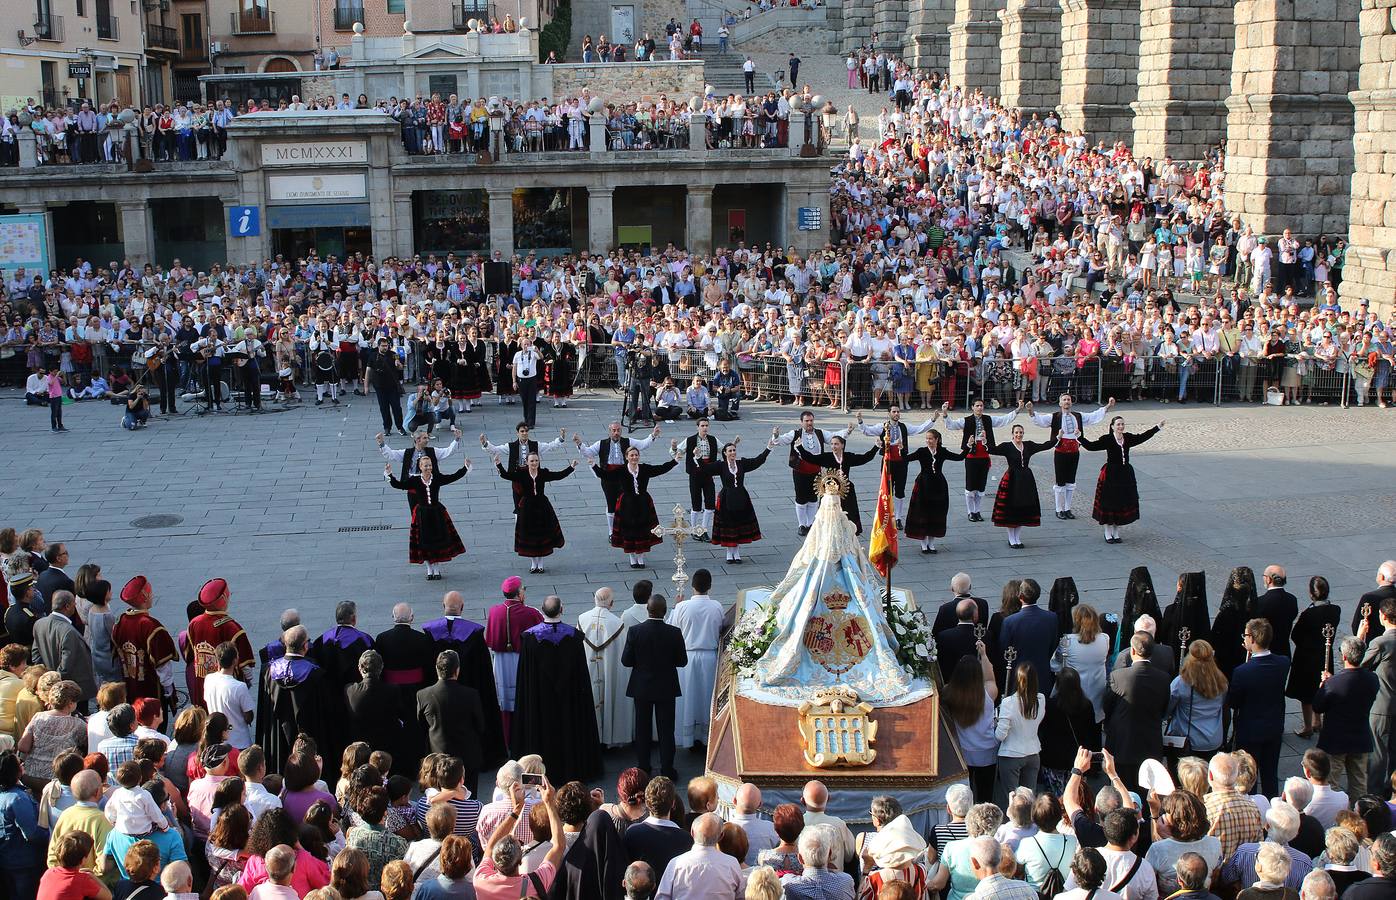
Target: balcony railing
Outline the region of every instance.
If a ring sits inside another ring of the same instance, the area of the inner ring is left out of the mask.
[[[490,19],[490,5],[488,0],[458,0],[453,7],[453,26],[456,31],[467,31],[467,24],[472,19]]]
[[[148,24],[146,28],[147,48],[178,52],[180,48],[178,30],[172,27],[153,24]]]
[[[208,59],[208,53],[207,46],[201,39],[196,42],[186,42],[181,45],[179,57],[181,61],[202,61]]]
[[[95,16],[97,27],[97,35],[99,39],[115,41],[120,39],[119,34],[119,20],[113,16],[99,16]]]
[[[334,8],[334,29],[338,31],[352,31],[354,23],[360,23],[364,21],[364,7],[362,3],[337,3]]]
[[[34,24],[35,35],[39,40],[60,42],[64,40],[63,17],[50,14],[40,14]]]
[[[259,8],[230,13],[231,29],[234,35],[243,35],[275,34],[275,14],[264,8]]]

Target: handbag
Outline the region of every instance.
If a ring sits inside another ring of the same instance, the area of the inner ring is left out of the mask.
[[[1190,739],[1186,733],[1182,735],[1171,735],[1166,732],[1172,724],[1172,716],[1165,726],[1165,733],[1163,737],[1163,745],[1168,748],[1179,749],[1186,753],[1191,750]],[[1193,707],[1195,696],[1195,688],[1190,688],[1188,722],[1190,727],[1192,720]]]

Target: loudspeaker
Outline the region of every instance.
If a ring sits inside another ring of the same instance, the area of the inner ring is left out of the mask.
[[[504,262],[489,261],[484,264],[484,289],[486,294],[510,294],[512,290],[512,276],[510,263]]]

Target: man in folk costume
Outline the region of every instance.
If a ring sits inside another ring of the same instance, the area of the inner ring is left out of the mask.
[[[484,639],[485,626],[462,617],[464,600],[460,592],[450,591],[442,599],[444,617],[427,622],[422,629],[434,641],[433,658],[448,649],[457,653],[460,665],[456,680],[478,692],[485,725],[480,741],[484,766],[494,766],[506,759],[506,743],[499,712],[499,701],[490,654]]]
[[[592,464],[606,471],[618,470],[626,465],[626,455],[630,447],[643,451],[660,435],[660,426],[656,425],[647,437],[632,439],[621,435],[622,426],[619,421],[611,421],[608,426],[608,437],[592,444],[584,444],[579,434],[574,436],[574,443]],[[606,511],[609,531],[613,532],[616,507],[624,488],[623,482],[600,479],[606,502]]]
[[[716,496],[713,476],[700,474],[701,467],[718,459],[718,443],[715,437],[709,434],[709,418],[704,417],[697,419],[696,432],[686,438],[683,447],[684,466],[689,480],[690,504],[689,527],[701,527],[705,533],[710,534],[714,516]],[[734,443],[739,442],[740,438],[735,438]]]
[[[377,444],[384,459],[391,463],[399,463],[401,468],[399,480],[407,483],[410,475],[419,473],[418,464],[423,457],[432,459],[434,471],[441,472],[440,463],[456,451],[461,432],[458,428],[452,427],[453,440],[445,447],[437,448],[429,446],[431,437],[425,430],[418,430],[413,434],[411,450],[395,450],[386,444],[382,431],[376,435]],[[408,490],[407,495],[410,511],[415,508],[420,498],[419,493],[414,490]]]
[[[203,687],[205,677],[220,670],[217,658],[217,647],[224,642],[231,642],[237,651],[238,657],[237,669],[241,679],[251,687],[254,661],[249,639],[241,625],[227,614],[227,609],[230,593],[226,579],[214,578],[204,584],[199,592],[198,601],[204,612],[190,621],[187,631],[187,640],[183,647],[185,665],[192,670],[190,703],[204,708]]]
[[[889,407],[887,424],[864,424],[861,411],[857,416],[857,423],[860,431],[867,436],[881,439],[886,432],[888,439],[884,447],[891,472],[894,491],[894,514],[897,529],[902,529],[907,507],[905,492],[908,468],[907,456],[911,451],[908,437],[922,434],[933,427],[937,417],[933,415],[919,425],[908,426],[901,421],[901,408],[895,404]]]
[[[145,576],[137,575],[128,581],[121,591],[121,599],[131,607],[118,618],[113,628],[112,639],[115,655],[122,670],[128,704],[145,697],[158,699],[172,707],[175,688],[173,665],[177,652],[174,640],[162,624],[149,613],[154,601],[151,584]]]
[[[621,653],[624,648],[626,625],[612,610],[613,594],[611,587],[601,587],[594,593],[594,607],[579,616],[578,623],[585,649],[597,720],[599,738],[603,745],[613,747],[628,744],[633,738],[633,711],[625,696],[625,683],[621,663]]]
[[[712,582],[711,573],[706,569],[698,569],[692,577],[694,596],[678,601],[666,621],[682,631],[687,655],[687,663],[679,672],[681,694],[677,719],[677,744],[684,747],[707,742],[716,669],[719,636],[726,612],[720,603],[708,595]]]
[[[1105,405],[1090,413],[1082,413],[1073,409],[1073,397],[1065,392],[1060,395],[1058,409],[1050,413],[1033,412],[1031,402],[1026,407],[1034,424],[1051,428],[1051,441],[1055,444],[1054,463],[1055,473],[1054,494],[1057,519],[1075,519],[1071,508],[1080,456],[1080,441],[1084,434],[1084,426],[1102,423],[1108,411],[1113,408],[1115,401],[1112,396]]]
[[[603,770],[595,716],[590,706],[591,692],[583,642],[578,629],[561,621],[563,605],[559,596],[548,596],[543,603],[543,621],[527,629],[521,635],[517,679],[517,714],[512,718],[511,751],[517,756],[535,753],[541,755],[551,777],[563,783],[594,778]]]
[[[284,655],[272,663],[268,670],[269,696],[273,723],[268,735],[268,743],[264,748],[270,765],[279,770],[288,756],[298,736],[303,733],[314,739],[320,756],[324,759],[337,759],[341,749],[332,745],[330,720],[344,704],[332,708],[329,701],[332,696],[343,696],[343,691],[328,679],[324,670],[307,656],[310,646],[309,636],[303,626],[297,624],[283,634]]]
[[[968,520],[972,522],[982,522],[982,499],[985,492],[990,468],[990,452],[996,445],[994,429],[1007,427],[1017,416],[1023,405],[1000,416],[984,416],[984,401],[976,398],[971,408],[971,414],[959,419],[946,418],[945,425],[947,432],[961,431],[961,446],[966,455],[964,466],[965,472],[965,495]],[[944,403],[941,410],[943,416],[948,412],[949,403]]]
[[[530,426],[521,420],[516,427],[516,439],[508,442],[504,445],[492,445],[483,432],[480,436],[481,445],[490,455],[506,457],[503,462],[506,472],[511,473],[525,468],[529,454],[536,453],[541,457],[544,453],[562,448],[565,439],[566,429],[559,429],[559,437],[544,444],[530,437],[531,431]],[[514,482],[511,486],[516,514],[523,494],[523,486],[521,482]]]
[[[255,736],[257,744],[263,747],[268,746],[270,732],[274,726],[270,703],[269,676],[271,664],[285,655],[285,645],[279,636],[276,640],[270,642],[258,650],[259,670]],[[299,611],[292,608],[284,611],[280,616],[278,634],[282,635],[291,628],[301,624]]]
[[[818,497],[815,492],[814,479],[820,467],[801,458],[798,451],[802,448],[809,453],[816,456],[828,451],[828,441],[835,435],[814,427],[814,413],[806,411],[800,415],[801,427],[781,435],[773,428],[773,444],[791,446],[788,463],[792,470],[796,516],[800,536],[807,535],[814,521],[818,508]],[[852,424],[836,435],[844,436],[852,432]]]
[[[525,587],[517,576],[510,576],[500,585],[505,601],[495,605],[488,612],[485,635],[485,642],[492,655],[494,676],[504,736],[511,735],[511,720],[515,707],[516,687],[522,632],[543,621],[539,611],[526,605]]]

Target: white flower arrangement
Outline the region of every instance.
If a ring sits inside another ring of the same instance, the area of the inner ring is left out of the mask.
[[[728,644],[728,656],[738,674],[749,674],[758,660],[762,658],[776,636],[776,604],[766,603],[744,613],[734,628]]]
[[[936,660],[936,648],[929,624],[921,612],[912,610],[894,601],[884,603],[884,612],[889,626],[895,637],[897,661],[914,677],[921,678],[929,677]]]

